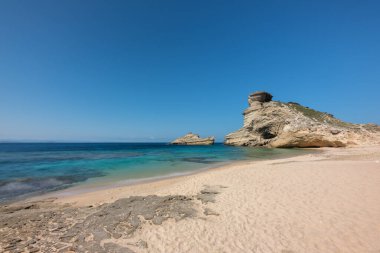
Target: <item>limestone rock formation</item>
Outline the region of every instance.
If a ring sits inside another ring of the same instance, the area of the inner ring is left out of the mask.
[[[243,112],[244,118],[244,124],[242,128],[235,132],[228,134],[225,138],[225,144],[239,146],[255,146],[278,147],[342,147],[350,145],[367,144],[376,144],[380,143],[380,126],[373,124],[354,124],[341,121],[330,114],[318,111],[312,109],[293,102],[286,103],[275,101],[271,101],[272,96],[266,92],[257,92],[250,95],[248,99],[249,107]]]
[[[210,145],[214,144],[215,139],[212,135],[212,137],[200,138],[198,134],[194,134],[190,132],[190,133],[187,134],[181,137],[174,140],[171,144],[180,145]]]

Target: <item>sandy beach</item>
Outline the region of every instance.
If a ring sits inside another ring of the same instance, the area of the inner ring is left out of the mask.
[[[239,162],[196,174],[135,185],[74,194],[60,192],[1,207],[0,233],[1,237],[0,247],[6,252],[128,252],[312,252],[380,252],[380,146],[375,146],[349,148],[326,148],[321,152],[284,159],[250,162]],[[138,198],[131,196],[143,196]],[[43,226],[44,232],[40,231]]]
[[[45,1],[6,1],[0,3],[0,99],[0,253],[380,253],[380,18],[380,1],[143,1]]]

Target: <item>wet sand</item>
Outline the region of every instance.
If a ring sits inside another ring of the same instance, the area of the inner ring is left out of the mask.
[[[197,174],[128,186],[67,195],[60,193],[51,195],[38,199],[32,199],[0,208],[0,247],[11,252],[39,252],[107,252],[283,252],[380,252],[380,146],[354,148],[324,149],[324,152],[290,158],[255,162],[239,162]]]

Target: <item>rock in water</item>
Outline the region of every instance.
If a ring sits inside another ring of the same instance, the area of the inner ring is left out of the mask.
[[[200,138],[198,134],[194,134],[190,132],[182,137],[178,138],[172,142],[171,143],[171,144],[180,145],[213,145],[215,140],[215,138],[214,137]]]
[[[243,113],[244,117],[244,124],[242,128],[235,132],[228,134],[225,138],[225,144],[239,146],[255,146],[278,147],[342,147],[350,145],[367,144],[376,144],[380,143],[380,126],[373,124],[355,124],[344,122],[335,118],[330,114],[314,110],[294,102],[285,103],[276,101],[271,101],[272,95],[266,92],[255,92],[249,96],[248,100],[249,106]]]

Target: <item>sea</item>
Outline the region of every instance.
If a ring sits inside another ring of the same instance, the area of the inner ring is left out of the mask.
[[[274,159],[294,156],[310,152],[309,150],[299,149],[277,149],[245,147],[236,147],[219,144],[208,146],[178,146],[165,143],[0,143],[0,204],[42,194],[65,189],[76,186],[97,185],[109,186],[118,185],[127,185],[143,181],[194,173],[202,170],[214,168],[233,161]]]

